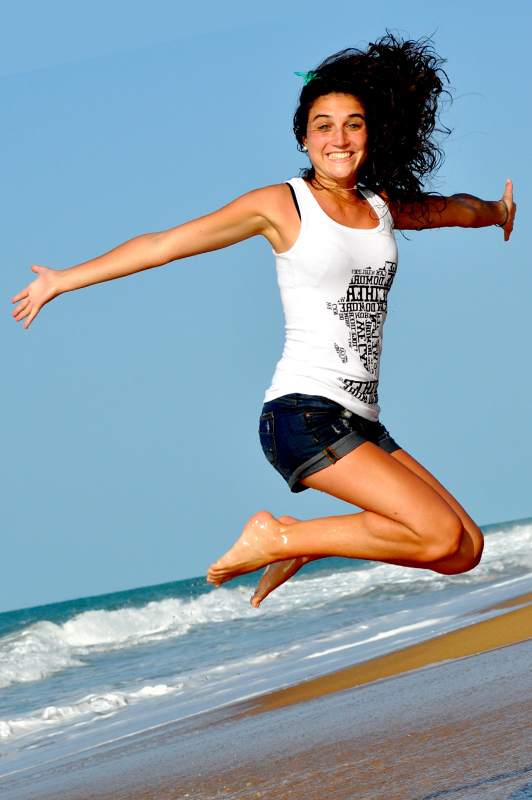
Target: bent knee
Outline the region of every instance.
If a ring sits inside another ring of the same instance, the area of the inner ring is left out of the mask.
[[[420,550],[420,560],[426,563],[437,562],[452,558],[460,551],[465,531],[462,523],[459,517],[455,513],[451,513],[440,518],[437,522],[432,524],[429,529],[418,533],[421,539]]]
[[[470,571],[477,567],[480,562],[481,557],[476,558],[465,559],[463,563],[457,566],[455,570],[450,574],[462,574]]]
[[[472,543],[468,552],[464,553],[458,566],[457,573],[464,573],[472,570],[480,563],[484,547],[484,539],[482,534],[479,530],[472,535],[471,534]]]
[[[484,541],[481,531],[476,527],[472,530],[464,531],[461,545],[455,556],[432,564],[427,564],[428,567],[441,574],[450,575],[462,574],[470,571],[476,567],[480,563],[483,551]]]

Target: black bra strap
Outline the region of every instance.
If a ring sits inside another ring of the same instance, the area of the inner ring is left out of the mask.
[[[293,187],[290,183],[287,183],[291,192],[292,196],[298,215],[301,221],[301,214],[300,210],[295,191]]]

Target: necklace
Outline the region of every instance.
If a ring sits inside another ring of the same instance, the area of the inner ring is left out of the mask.
[[[358,191],[358,186],[356,183],[353,187],[345,188],[331,188],[324,186],[319,181],[314,174],[313,180],[312,178],[311,183],[316,183],[321,189],[331,191]]]

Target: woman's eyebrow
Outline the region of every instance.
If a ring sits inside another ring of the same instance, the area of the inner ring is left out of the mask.
[[[312,123],[313,122],[320,118],[324,118],[331,119],[333,115],[325,114],[318,114],[312,119]],[[354,113],[347,115],[348,120],[349,119],[355,117],[362,118],[360,119],[365,120],[365,118],[362,114],[358,113]]]

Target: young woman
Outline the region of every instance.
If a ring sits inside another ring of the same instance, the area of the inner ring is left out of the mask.
[[[398,266],[394,231],[454,226],[475,227],[499,225],[508,241],[516,212],[509,180],[500,201],[486,202],[465,193],[446,198],[424,192],[424,181],[438,166],[441,154],[433,138],[444,79],[441,62],[427,41],[400,41],[389,35],[364,50],[349,49],[332,56],[306,76],[294,119],[294,130],[300,149],[307,153],[311,164],[301,178],[252,191],[213,213],[167,231],[140,236],[91,261],[60,271],[33,265],[37,278],[14,298],[14,317],[28,327],[44,304],[60,294],[233,244],[256,235],[263,235],[273,246],[286,319],[286,345],[266,397],[260,424],[261,442],[267,458],[296,492],[311,488],[326,492],[364,510],[344,516],[301,521],[260,512],[252,518],[231,550],[209,568],[207,580],[217,586],[241,574],[267,567],[252,601],[255,606],[310,559],[333,556],[369,559],[452,574],[471,570],[481,559],[483,540],[478,526],[436,479],[395,442],[379,420],[377,389],[383,325],[387,308],[387,294]]]

